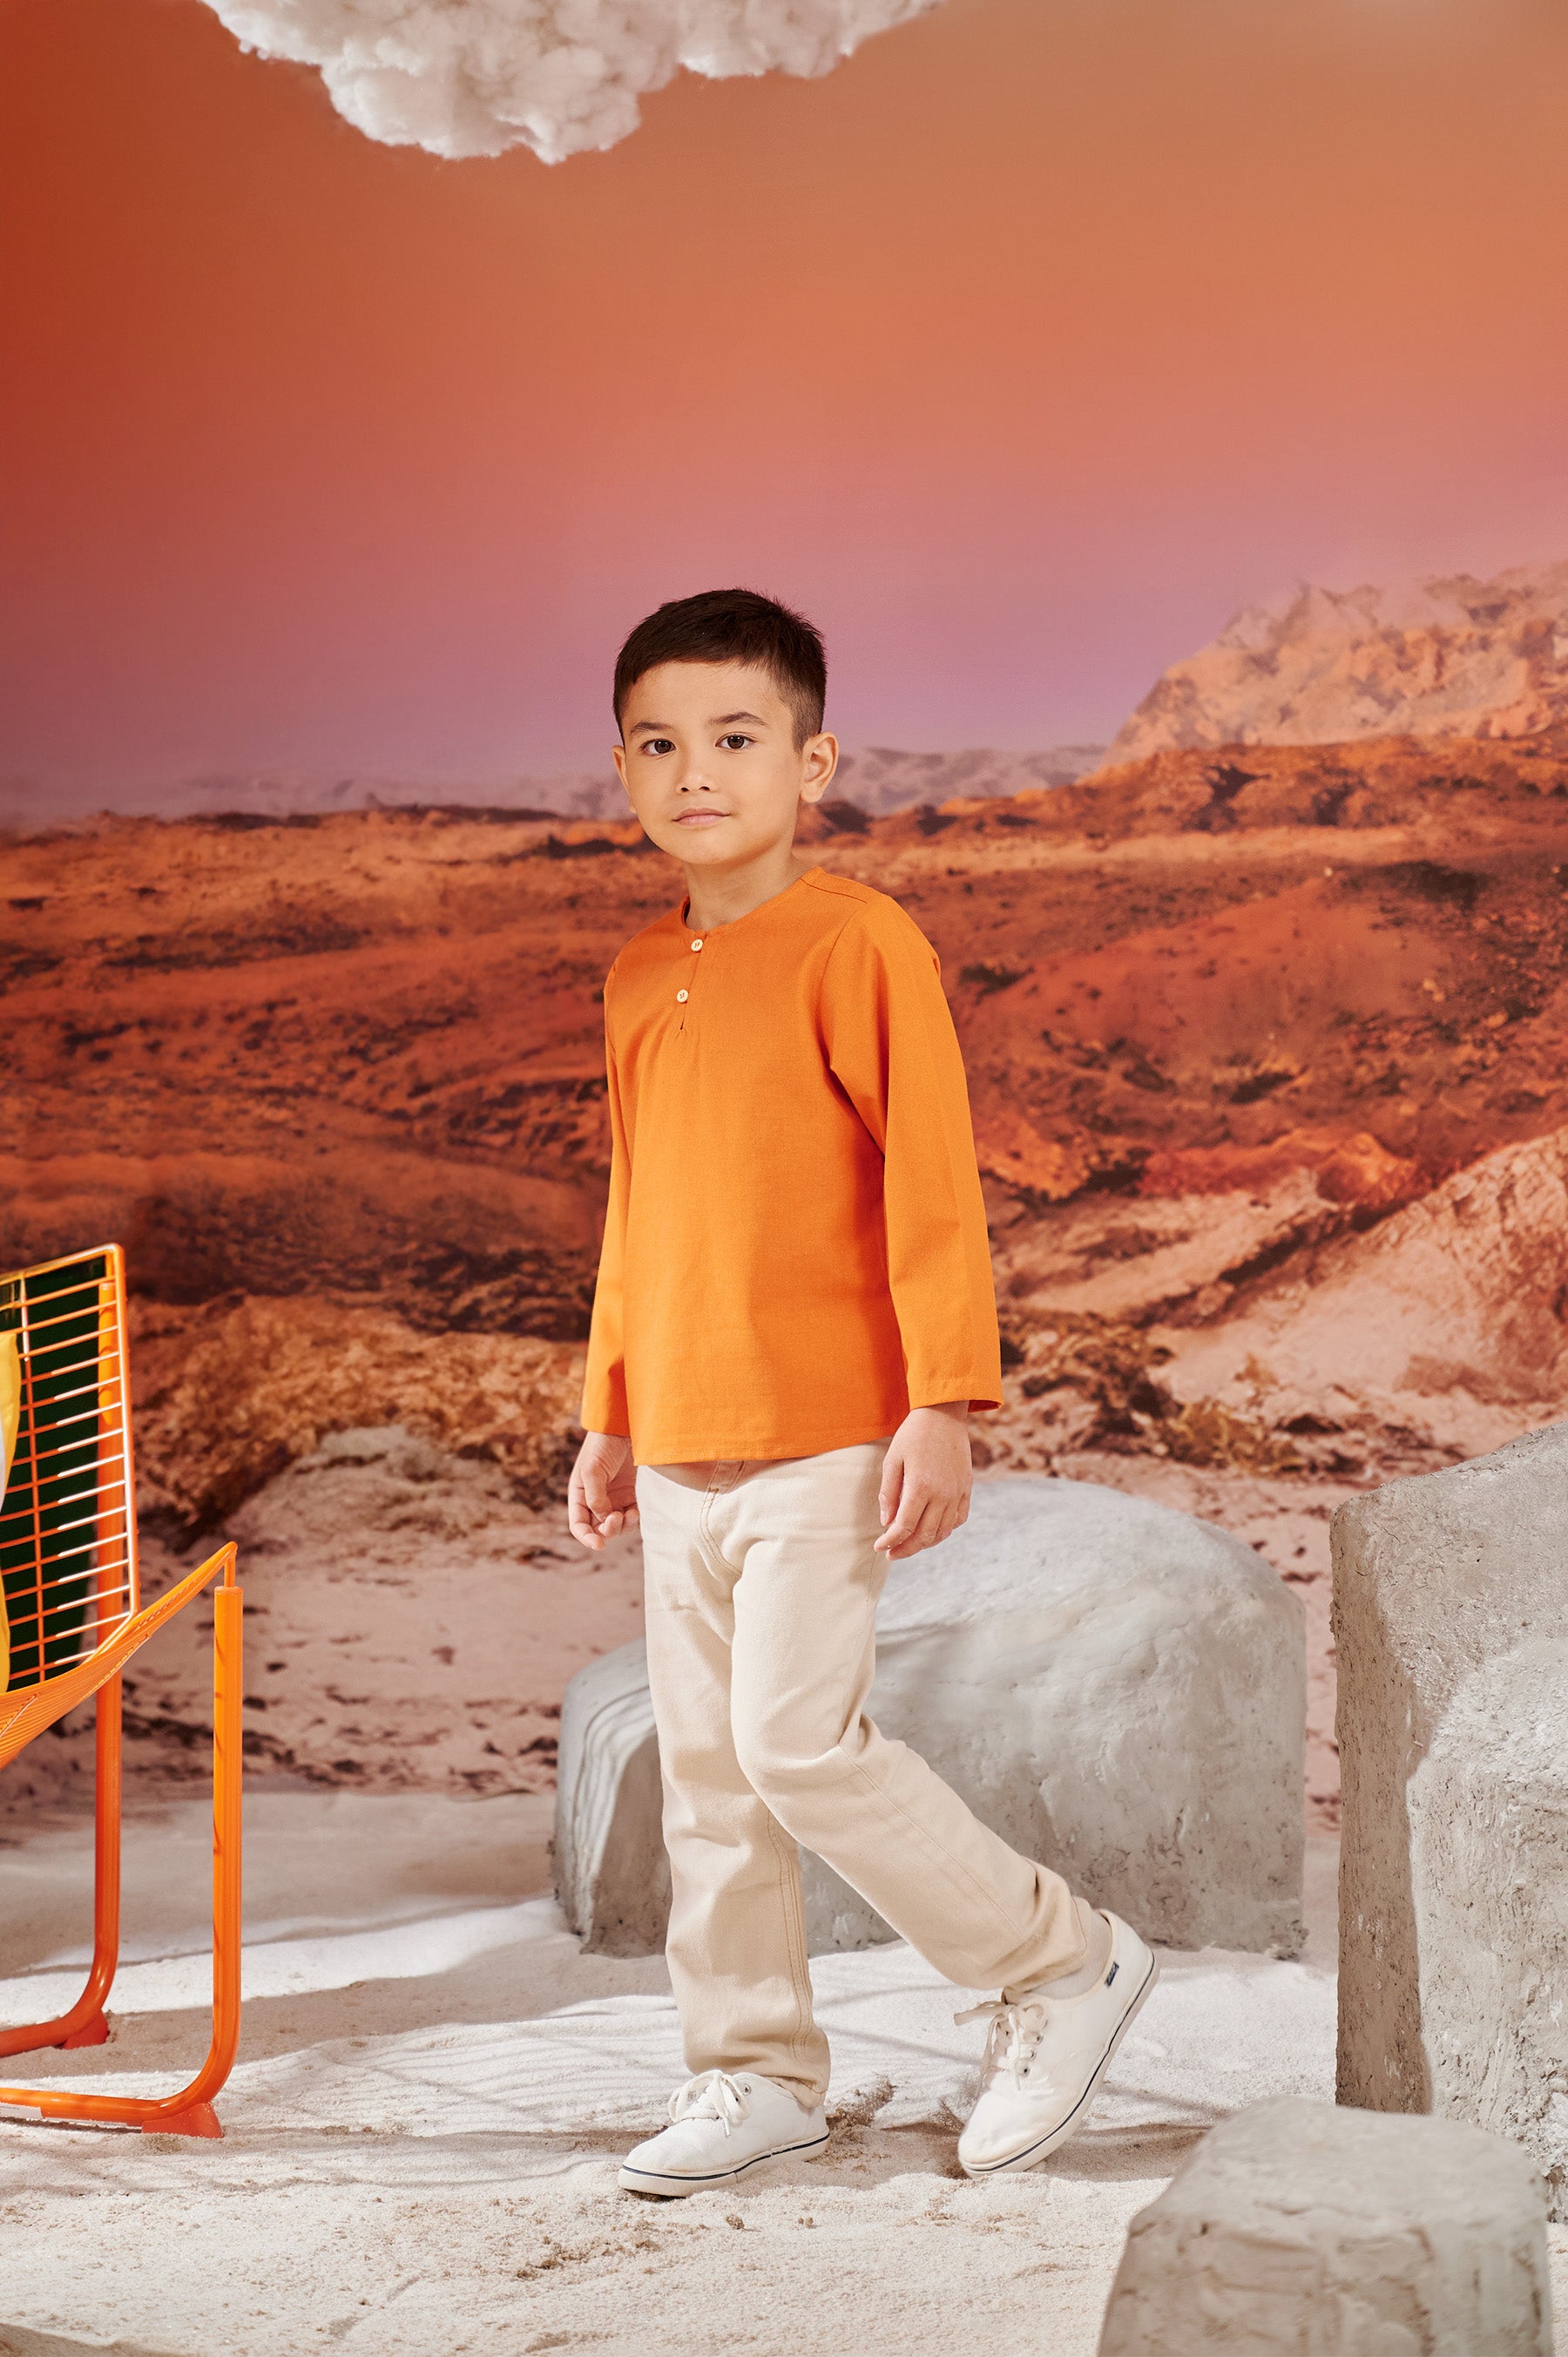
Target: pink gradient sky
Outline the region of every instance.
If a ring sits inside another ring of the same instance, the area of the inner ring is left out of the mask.
[[[647,103],[644,129],[613,152],[548,169],[525,154],[456,165],[372,145],[335,118],[313,75],[245,57],[198,0],[0,0],[0,199],[9,350],[1,396],[7,461],[0,776],[113,784],[261,768],[453,782],[602,763],[609,663],[623,630],[660,597],[737,579],[800,600],[830,636],[832,723],[849,744],[1036,746],[1109,735],[1165,662],[1203,641],[1237,603],[1301,575],[1333,584],[1568,554],[1568,18],[1552,0],[955,0],[817,82],[677,83]]]

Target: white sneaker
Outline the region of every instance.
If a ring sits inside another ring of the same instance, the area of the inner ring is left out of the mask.
[[[728,2183],[760,2163],[781,2158],[818,2158],[826,2151],[828,2128],[822,2105],[808,2110],[777,2083],[766,2077],[712,2070],[696,2076],[672,2097],[669,2107],[671,2125],[629,2152],[620,2170],[619,2184],[623,2189],[668,2196],[683,2196]]]
[[[979,2097],[959,2140],[958,2158],[970,2177],[1026,2170],[1055,2152],[1084,2122],[1096,2091],[1128,2029],[1158,1978],[1158,1963],[1148,1946],[1121,1919],[1102,1910],[1112,1933],[1112,1954],[1104,1974],[1091,1988],[1071,1997],[1053,1997],[1047,1982],[1013,2004],[1000,1998],[955,2015],[960,2023],[984,2017],[991,2020]]]

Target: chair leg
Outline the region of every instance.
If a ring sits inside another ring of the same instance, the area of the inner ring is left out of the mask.
[[[94,1952],[83,1993],[65,2014],[51,2021],[0,2031],[0,2056],[58,2048],[73,2049],[102,2044],[109,2035],[104,2007],[117,1968],[120,1932],[122,1753],[122,1682],[118,1674],[98,1690],[95,1717],[96,1789],[95,1814]]]
[[[58,2043],[63,2049],[77,2049],[106,2043],[109,2033],[105,2007],[117,1967],[120,1932],[122,1848],[122,1678],[116,1674],[96,1695],[96,1757],[94,1958],[87,1986],[74,2012],[82,2016]]]
[[[213,2034],[208,2060],[201,2072],[158,2120],[143,2123],[165,2133],[220,2137],[221,2129],[209,2101],[229,2077],[238,2047],[241,1999],[242,1817],[242,1592],[237,1585],[225,1585],[215,1590],[214,1724],[213,2001]]]
[[[214,1732],[213,2029],[208,2057],[193,2080],[176,2094],[161,2099],[102,2096],[64,2090],[0,2088],[0,2103],[37,2109],[41,2115],[115,2122],[152,2132],[202,2136],[222,2135],[210,2102],[230,2075],[238,2045],[241,1995],[242,1705],[242,1592],[234,1580],[234,1553],[230,1549],[223,1584],[214,1591]],[[116,1930],[118,1907],[118,1853],[116,1848],[113,1890]]]

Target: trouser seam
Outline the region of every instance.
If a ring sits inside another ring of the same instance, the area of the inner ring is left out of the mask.
[[[813,2024],[813,2007],[804,1936],[804,1927],[798,1904],[799,1850],[759,1793],[757,1801],[766,1810],[768,1837],[778,1861],[779,1895],[797,2010],[797,2027],[789,2047],[790,2056],[805,2072],[809,2069],[804,2047]],[[790,1875],[790,1850],[794,1850],[795,1878]]]
[[[789,2054],[804,2072],[809,2069],[804,2048],[813,2024],[813,2006],[805,1946],[804,1929],[798,1904],[799,1852],[788,1833],[741,1767],[742,1777],[765,1815],[768,1838],[778,1867],[779,1902],[796,2011],[796,2028],[789,2042]],[[738,1580],[742,1569],[730,1564],[718,1544],[709,1519],[711,1507],[735,1485],[722,1491],[711,1484],[704,1497],[698,1543],[711,1568]],[[732,1587],[730,1651],[731,1667],[730,1694],[733,1709],[734,1600]],[[791,1878],[789,1849],[794,1849],[795,1879]],[[731,1743],[736,1744],[732,1720]]]

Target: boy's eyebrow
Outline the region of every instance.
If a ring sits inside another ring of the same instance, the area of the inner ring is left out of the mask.
[[[763,716],[747,711],[738,711],[710,718],[706,725],[711,727],[725,726],[737,722],[748,722],[760,727],[768,725]],[[664,723],[654,720],[644,720],[630,724],[630,734],[646,733],[664,734],[672,731],[674,724]]]

